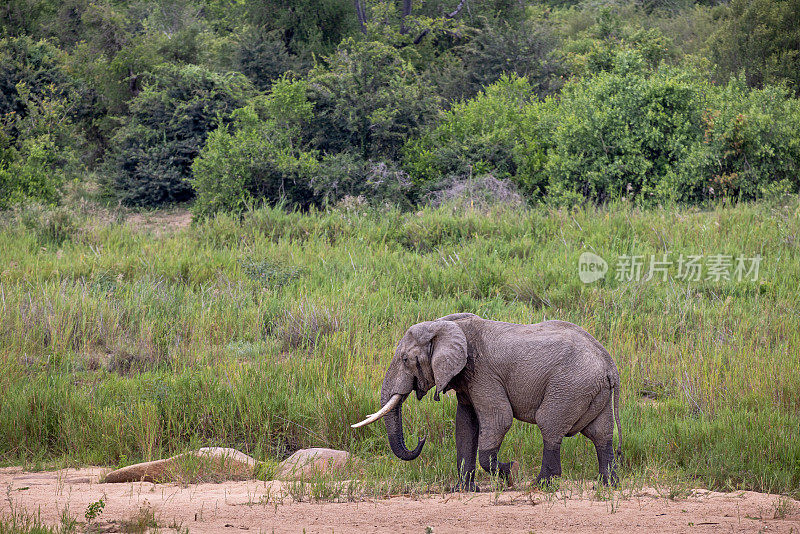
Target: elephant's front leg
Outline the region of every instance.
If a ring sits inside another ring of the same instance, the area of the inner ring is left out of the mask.
[[[457,453],[457,467],[459,475],[459,481],[454,491],[481,491],[475,484],[475,471],[478,442],[479,425],[477,416],[471,405],[458,403],[457,407],[455,429],[455,433]]]
[[[510,405],[506,402],[493,405],[490,409],[478,410],[480,428],[478,444],[479,452],[479,462],[482,468],[491,474],[501,476],[509,486],[513,485],[512,471],[515,466],[514,462],[501,462],[498,457],[499,448],[505,435],[510,428],[513,421],[513,414]]]

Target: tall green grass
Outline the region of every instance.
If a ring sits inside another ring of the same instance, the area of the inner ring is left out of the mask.
[[[392,482],[393,490],[446,487],[455,481],[454,397],[406,401],[407,434],[429,437],[421,458],[404,464],[390,454],[382,424],[353,431],[348,425],[376,409],[381,381],[398,339],[411,324],[465,310],[492,319],[517,322],[563,319],[583,326],[610,350],[622,375],[622,418],[627,477],[641,480],[698,482],[712,487],[797,492],[800,485],[800,325],[800,208],[796,200],[787,204],[765,203],[702,210],[681,208],[642,211],[620,204],[604,208],[477,211],[453,207],[416,212],[335,210],[302,214],[267,208],[249,212],[241,220],[224,216],[178,231],[145,231],[126,221],[67,213],[7,215],[0,229],[0,462],[47,465],[58,462],[118,465],[160,457],[201,445],[231,446],[272,461],[305,445],[343,448],[369,459],[367,473]],[[659,254],[666,250],[679,254],[763,255],[758,282],[657,280],[628,282],[614,280],[613,264],[623,254]],[[504,456],[522,461],[524,477],[532,479],[539,467],[541,438],[535,427],[515,422],[504,443]],[[567,438],[563,449],[565,477],[590,479],[596,475],[595,451],[585,438]],[[585,286],[578,277],[577,259],[584,250],[596,253],[613,265],[604,280]]]

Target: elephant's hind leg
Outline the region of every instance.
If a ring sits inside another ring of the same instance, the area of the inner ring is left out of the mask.
[[[579,418],[579,414],[585,410],[585,406],[575,405],[570,406],[568,410],[562,406],[562,401],[555,397],[546,397],[536,413],[536,422],[542,434],[543,444],[542,467],[536,480],[537,484],[542,482],[547,483],[554,477],[560,477],[562,473],[560,451],[562,441]]]
[[[513,413],[510,405],[507,401],[503,403],[497,403],[489,410],[477,409],[480,427],[478,442],[479,451],[478,456],[481,467],[492,475],[497,475],[504,479],[508,485],[513,485],[512,471],[514,466],[512,462],[501,462],[498,458],[498,453],[503,439],[513,422]]]
[[[561,439],[555,441],[545,441],[543,449],[542,464],[540,472],[536,480],[536,484],[549,483],[553,477],[560,477],[562,473],[561,466],[561,459],[560,455]]]
[[[588,425],[583,429],[582,433],[592,441],[596,449],[599,469],[599,474],[604,485],[612,484],[617,485],[619,481],[615,469],[615,461],[613,445],[613,417],[610,401],[606,408]]]

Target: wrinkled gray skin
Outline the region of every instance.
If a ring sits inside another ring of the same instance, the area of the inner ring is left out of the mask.
[[[621,437],[619,421],[619,373],[608,351],[585,330],[569,322],[553,321],[524,325],[485,320],[473,314],[461,313],[411,326],[401,340],[383,381],[381,400],[382,406],[395,394],[403,394],[403,401],[413,390],[420,400],[431,388],[436,387],[434,398],[451,389],[455,391],[457,400],[455,431],[459,477],[458,490],[478,491],[474,483],[476,454],[482,469],[505,478],[510,483],[511,464],[499,461],[497,455],[502,441],[514,418],[539,425],[544,443],[542,466],[537,482],[545,482],[561,474],[560,446],[563,438],[581,432],[593,442],[597,453],[600,475],[604,484],[617,483],[612,442],[614,419]],[[421,453],[424,437],[412,452],[407,449],[404,441],[401,404],[384,416],[389,441],[393,454],[404,460],[413,460]],[[616,456],[622,456],[619,444]]]

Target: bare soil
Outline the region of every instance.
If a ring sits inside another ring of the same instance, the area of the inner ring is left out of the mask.
[[[506,491],[501,493],[457,494],[394,497],[353,502],[296,502],[287,494],[288,483],[253,481],[190,485],[141,483],[101,484],[98,478],[108,469],[96,468],[70,469],[48,472],[26,472],[19,468],[1,468],[0,489],[4,495],[0,504],[0,516],[8,514],[11,508],[40,514],[45,523],[58,524],[64,509],[82,523],[88,505],[103,498],[107,505],[93,526],[100,532],[123,532],[126,524],[148,509],[163,530],[177,527],[190,532],[362,532],[423,533],[429,527],[436,533],[459,532],[551,532],[598,531],[661,534],[675,532],[800,532],[800,504],[778,495],[749,492],[720,493],[697,489],[673,499],[654,489],[614,493],[612,497],[598,498],[593,491],[555,493]]]
[[[143,232],[152,232],[159,236],[165,234],[185,229],[191,225],[191,214],[187,209],[179,208],[173,208],[151,212],[133,213],[129,214],[125,219],[127,223],[137,230]]]

